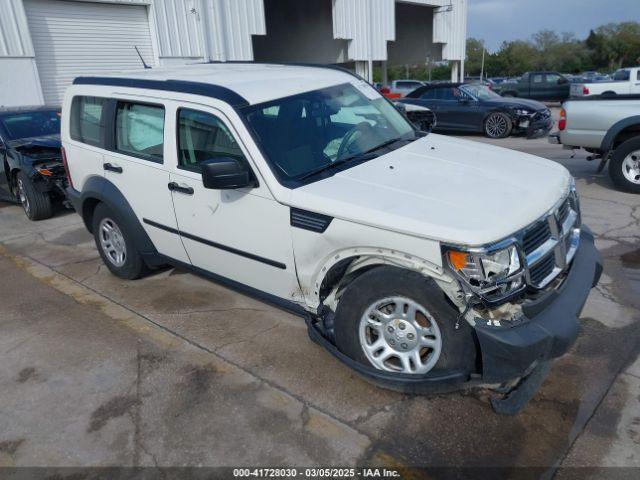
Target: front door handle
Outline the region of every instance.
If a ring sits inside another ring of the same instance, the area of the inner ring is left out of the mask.
[[[116,173],[123,173],[123,168],[117,165],[115,165],[110,163],[106,163],[104,164],[103,165],[103,169],[106,171],[110,171]]]
[[[168,184],[168,189],[173,192],[177,192],[182,193],[188,195],[193,195],[195,190],[191,187],[185,186],[183,186],[175,182],[172,182]]]

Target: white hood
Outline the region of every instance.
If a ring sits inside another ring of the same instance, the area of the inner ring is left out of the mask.
[[[568,190],[570,175],[562,165],[538,157],[476,142],[431,134],[390,153],[339,173],[332,177],[292,190],[291,203],[296,207],[346,220],[413,235],[459,244],[480,245],[500,240],[525,227],[546,213]]]

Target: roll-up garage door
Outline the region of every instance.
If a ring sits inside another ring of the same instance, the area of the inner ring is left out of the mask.
[[[114,71],[142,68],[142,63],[134,48],[136,45],[147,64],[154,65],[154,59],[147,6],[140,5],[54,0],[25,0],[24,4],[36,56],[36,61],[46,104],[60,105],[66,88],[76,76],[93,75]]]

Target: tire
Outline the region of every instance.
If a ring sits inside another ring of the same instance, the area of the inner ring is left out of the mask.
[[[513,123],[511,119],[507,114],[500,112],[492,112],[486,117],[484,124],[484,133],[489,138],[496,138],[496,139],[509,137],[513,129]]]
[[[96,206],[93,216],[92,229],[96,246],[104,263],[114,275],[120,278],[130,280],[137,279],[147,273],[148,269],[144,261],[136,248],[132,237],[115,211],[111,210],[107,205],[101,203]]]
[[[609,173],[612,180],[617,187],[624,191],[637,194],[640,193],[640,137],[636,137],[628,140],[617,147],[614,151],[609,162]]]
[[[347,286],[340,299],[334,321],[335,344],[345,354],[354,360],[377,369],[398,373],[421,374],[432,372],[474,371],[476,358],[476,350],[472,328],[462,319],[459,330],[454,330],[458,313],[447,301],[443,292],[434,282],[418,273],[395,267],[381,266],[372,269],[364,273]],[[369,327],[370,312],[373,305],[375,310],[379,312],[383,309],[394,310],[393,314],[373,329]],[[420,349],[415,341],[423,338],[426,326],[435,334],[428,336],[433,346]],[[407,300],[420,308],[425,312],[413,317],[419,321],[411,321],[411,310],[401,304]],[[407,366],[400,356],[421,355],[420,364],[410,358]],[[375,353],[375,345],[381,338],[384,350]],[[383,332],[372,339],[372,331]],[[386,360],[381,359],[390,352],[391,356]],[[389,299],[401,299],[396,301],[389,303]],[[370,351],[365,353],[365,347]]]
[[[53,207],[49,192],[41,192],[36,189],[32,181],[20,170],[16,176],[16,190],[17,196],[28,218],[33,221],[37,221],[47,219],[53,217]]]

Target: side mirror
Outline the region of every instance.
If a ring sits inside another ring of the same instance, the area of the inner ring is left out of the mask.
[[[459,103],[464,104],[469,104],[471,101],[471,99],[467,97],[459,97],[458,100]]]
[[[560,85],[563,85],[569,83],[569,81],[565,78],[561,78],[556,82]]]
[[[252,173],[247,166],[229,157],[217,157],[201,163],[203,186],[208,189],[224,190],[227,189],[236,189],[256,186],[253,178]]]

